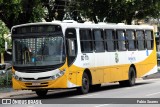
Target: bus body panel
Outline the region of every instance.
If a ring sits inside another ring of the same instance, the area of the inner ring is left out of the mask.
[[[124,51],[120,51],[110,52],[106,51],[104,52],[82,53],[81,50],[80,36],[79,31],[81,28],[92,29],[123,29],[130,29],[153,30],[153,27],[149,26],[124,25],[120,26],[121,25],[106,25],[90,24],[68,23],[50,23],[46,22],[48,23],[34,23],[30,25],[35,25],[42,24],[40,25],[51,24],[49,25],[59,24],[62,28],[63,33],[65,36],[65,32],[67,28],[74,28],[76,29],[77,39],[77,44],[78,50],[76,58],[73,63],[69,66],[68,67],[67,57],[65,63],[62,67],[56,69],[63,70],[65,70],[65,74],[57,79],[55,80],[45,80],[37,81],[37,82],[42,84],[35,87],[32,83],[36,81],[26,82],[16,80],[14,77],[12,78],[13,86],[14,89],[27,89],[31,90],[42,89],[66,88],[70,88],[82,86],[82,76],[84,72],[86,69],[90,71],[92,80],[92,84],[99,84],[103,83],[120,81],[129,79],[128,78],[128,73],[131,66],[131,65],[135,66],[136,71],[136,75],[138,78],[141,77],[157,72],[157,67],[155,41],[154,44],[154,48],[151,50],[141,50],[127,51],[129,50]],[[45,71],[44,73],[43,71],[44,75],[36,73],[39,79],[40,75],[43,77],[47,76]],[[18,27],[25,26],[29,26],[29,24],[25,24],[23,25],[19,25],[12,28],[12,29]],[[13,74],[14,73],[19,72],[12,69]],[[24,76],[26,74],[23,74],[23,78]],[[29,78],[32,77],[31,75]]]

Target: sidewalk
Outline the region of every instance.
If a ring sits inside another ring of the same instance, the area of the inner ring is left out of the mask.
[[[1,93],[0,91],[0,98],[7,98],[18,95],[18,96],[20,95],[24,95],[28,94],[27,95],[36,93],[30,90],[14,90],[10,92],[3,92]]]

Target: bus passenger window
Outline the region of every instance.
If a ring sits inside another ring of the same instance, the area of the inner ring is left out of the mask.
[[[115,35],[114,30],[108,30],[110,29],[106,30],[105,31],[105,35],[106,47],[107,49],[105,50],[110,51],[115,51],[116,47],[115,40]]]
[[[148,51],[149,49],[150,51],[153,47],[153,38],[152,31],[148,31],[150,30],[146,31],[145,32],[145,38]]]
[[[136,38],[138,42],[138,50],[144,50],[145,48],[144,36],[144,32],[141,30],[137,31],[136,32]]]
[[[132,50],[136,49],[135,35],[135,32],[132,30],[127,30],[126,33],[126,38],[128,42],[128,50]]]
[[[80,29],[80,39],[81,49],[82,53],[91,52],[93,51],[92,40],[91,34],[91,30],[89,29]]]
[[[95,45],[95,52],[104,52],[105,51],[104,47],[104,43],[103,32],[102,30],[93,30],[94,41]]]
[[[117,31],[118,45],[118,50],[122,51],[126,50],[126,44],[125,40],[126,42],[125,32],[123,30],[119,30]]]

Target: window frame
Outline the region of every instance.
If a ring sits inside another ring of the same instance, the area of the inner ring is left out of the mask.
[[[92,29],[93,41],[93,48],[95,53],[98,53],[105,52],[105,46],[104,33],[103,29]],[[100,31],[101,33],[102,40],[101,41],[97,40],[95,40],[94,30],[95,31]],[[103,47],[104,49],[100,51],[96,51],[96,42],[102,42],[103,43]]]
[[[136,39],[132,40],[134,39],[131,40],[127,39],[127,36],[126,36],[126,40],[127,44],[126,43],[128,51],[134,51],[138,49],[137,46],[136,33],[135,29],[126,29],[126,34],[127,35],[127,31],[132,31],[134,34],[134,38]],[[130,49],[129,46],[129,41],[133,41],[134,43],[134,47],[135,45],[134,49]]]
[[[153,50],[154,44],[154,39],[153,30],[146,30],[144,31],[145,33],[145,39],[146,49],[148,50]],[[151,33],[151,39],[147,40],[146,37],[147,33],[146,35],[146,31],[150,31]],[[151,41],[151,48],[149,49],[147,43],[147,41]]]
[[[78,46],[77,34],[76,28],[66,28],[65,31],[65,41],[66,47],[65,45],[66,49],[65,47],[65,54],[66,52],[68,62],[68,66],[71,66],[74,62],[75,61],[78,54]],[[68,45],[69,45],[67,39],[69,38],[67,37],[66,36],[67,30],[73,29],[72,30],[74,29],[75,31],[76,36],[75,34],[76,38],[75,39],[71,38],[69,39],[72,40],[76,41],[76,45],[77,45],[76,47],[74,47],[76,52],[75,56],[70,56],[68,50],[70,49],[67,49]],[[71,58],[73,58],[74,57],[73,61]]]
[[[127,49],[127,44],[126,40],[127,42],[126,37],[126,29],[116,29],[116,33],[117,45],[117,49],[118,51],[127,51],[128,47]],[[124,35],[124,40],[119,40],[118,35],[118,31],[123,31]],[[119,48],[119,41],[124,41],[125,42],[124,47],[125,45],[125,49],[121,49],[121,50]]]
[[[93,38],[92,33],[92,29],[90,28],[79,28],[79,36],[80,44],[80,48],[82,53],[93,53],[94,49]],[[81,32],[82,30],[86,30],[90,31],[90,35],[91,39],[89,40],[84,40],[82,39],[81,41]],[[91,42],[91,51],[82,51],[82,42],[88,42],[86,41]]]
[[[117,51],[117,43],[116,34],[116,30],[114,29],[104,29],[104,40],[105,46],[105,50],[109,52],[113,52]],[[113,50],[109,50],[108,47],[108,41],[111,41],[105,37],[107,37],[106,32],[108,31],[106,30],[111,30],[112,32],[112,41],[114,46],[113,47],[114,49]],[[113,39],[113,37],[114,37],[114,38]]]
[[[136,41],[137,49],[137,50],[141,51],[142,50],[146,50],[145,35],[144,29],[136,29],[135,32],[136,39],[137,43]],[[144,44],[143,42],[144,49],[139,49],[139,46],[138,41],[142,41],[143,40],[138,40],[137,35],[137,31],[142,31],[143,33],[144,39],[143,37]]]

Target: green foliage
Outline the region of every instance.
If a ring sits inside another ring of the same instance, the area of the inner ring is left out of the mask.
[[[44,17],[46,21],[48,21],[49,22],[55,20],[53,19],[58,20],[63,20],[64,15],[66,7],[64,6],[70,1],[66,0],[43,0],[41,1],[43,5],[43,6],[45,9],[45,17]],[[72,3],[72,0],[71,1]]]
[[[4,34],[8,34],[9,33],[9,29],[5,26],[4,21],[3,23],[0,19],[0,53],[4,52],[5,48],[4,50],[5,46],[5,43]]]
[[[41,21],[45,14],[44,13],[44,9],[42,5],[41,0],[1,0],[0,3],[0,19],[5,23],[8,28],[10,28],[14,25],[26,23],[32,22],[36,22]]]
[[[7,77],[7,73],[2,75],[0,75],[0,86],[4,86],[9,85],[9,87],[12,83],[11,79],[12,81],[12,75],[10,71],[8,74],[8,75]]]
[[[95,22],[101,22],[103,21],[116,23],[121,22],[127,22],[129,25],[133,19],[142,19],[146,18],[151,17],[155,18],[160,17],[160,0],[65,0],[15,0],[0,0],[0,20],[2,20],[6,25],[9,29],[14,25],[32,22],[38,22],[43,20],[41,19],[45,19],[47,21],[51,21],[55,19],[58,20],[62,20],[64,17],[65,12],[69,12],[72,19],[77,20],[75,21],[80,21],[85,18]]]
[[[0,53],[5,51],[4,47],[5,49],[5,42],[4,38],[0,38]]]
[[[143,19],[148,17],[152,17],[157,18],[160,14],[160,1],[158,0],[78,0],[77,9],[81,13],[83,17],[88,18],[92,21],[97,22],[101,21],[101,22],[105,20],[105,21],[110,22],[114,22],[114,23],[126,21],[129,24],[131,24],[131,21],[134,19]]]

